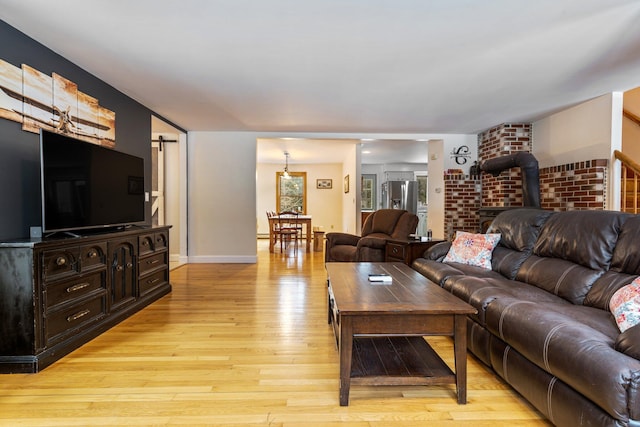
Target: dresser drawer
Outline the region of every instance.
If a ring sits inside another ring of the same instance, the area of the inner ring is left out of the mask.
[[[138,248],[139,256],[147,255],[153,253],[154,249],[154,232],[149,234],[141,235],[138,238]]]
[[[87,272],[92,270],[106,268],[107,264],[107,244],[103,242],[80,247],[81,272]]]
[[[156,254],[139,260],[139,275],[143,275],[147,272],[151,271],[155,269],[162,268],[166,267],[167,262],[166,258],[167,256],[167,252],[163,252]]]
[[[168,233],[166,232],[157,232],[155,233],[154,234],[154,250],[157,251],[161,251],[167,249],[168,245]]]
[[[49,284],[45,286],[46,304],[46,308],[49,309],[54,306],[68,303],[72,304],[76,300],[83,298],[96,290],[103,289],[106,291],[106,272],[99,272],[92,274],[53,284]]]
[[[166,250],[167,248],[168,234],[164,232],[156,232],[139,236],[138,239],[139,251],[139,255],[143,256],[154,252]]]
[[[47,313],[45,319],[45,339],[47,347],[65,338],[69,335],[74,333],[83,326],[103,318],[106,314],[106,295],[99,295],[91,299],[87,300],[82,303],[71,306],[58,310],[53,310]]]
[[[168,282],[168,268],[163,269],[145,277],[139,279],[139,283],[140,297],[151,291],[157,287],[164,284]]]
[[[71,247],[69,248],[65,248],[46,251],[43,252],[43,279],[46,281],[50,281],[60,279],[77,274],[79,271],[80,265],[78,262],[78,247]]]
[[[386,257],[396,259],[399,261],[404,261],[406,256],[406,252],[408,248],[407,245],[388,242],[386,246]]]

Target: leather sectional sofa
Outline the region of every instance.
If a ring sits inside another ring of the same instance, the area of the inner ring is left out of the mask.
[[[507,210],[497,216],[487,233],[501,233],[501,238],[491,257],[491,270],[460,263],[442,263],[452,242],[434,245],[412,264],[413,268],[476,308],[478,313],[468,318],[469,350],[493,370],[557,426],[640,426],[640,324],[621,333],[609,308],[609,301],[616,290],[628,284],[640,275],[640,216],[608,211],[582,211],[552,212],[529,208]]]

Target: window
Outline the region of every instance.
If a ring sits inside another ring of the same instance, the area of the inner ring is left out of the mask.
[[[288,211],[295,211],[306,215],[306,172],[289,172],[290,178],[283,178],[283,172],[276,172],[276,208],[277,212]]]
[[[375,210],[376,202],[376,174],[362,174],[361,179],[361,210]]]
[[[428,202],[427,190],[428,180],[427,175],[417,175],[416,177],[418,184],[418,207],[426,207]]]

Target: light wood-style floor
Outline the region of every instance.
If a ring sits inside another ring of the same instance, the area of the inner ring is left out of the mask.
[[[172,293],[123,322],[38,374],[0,375],[0,426],[114,426],[118,425],[321,426],[548,426],[547,421],[470,355],[467,405],[457,405],[453,386],[411,387],[352,387],[350,405],[342,408],[338,403],[338,355],[331,329],[327,323],[326,282],[322,253],[280,254],[267,252],[267,242],[260,239],[258,264],[195,264],[182,266],[171,272]],[[446,337],[428,340],[450,364],[452,357],[452,344]]]

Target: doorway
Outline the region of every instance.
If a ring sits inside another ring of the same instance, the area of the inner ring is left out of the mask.
[[[186,147],[187,137],[185,133],[156,117],[152,116],[151,155],[152,161],[152,190],[150,199],[153,225],[170,225],[169,252],[170,269],[188,262],[187,221],[187,153]]]

